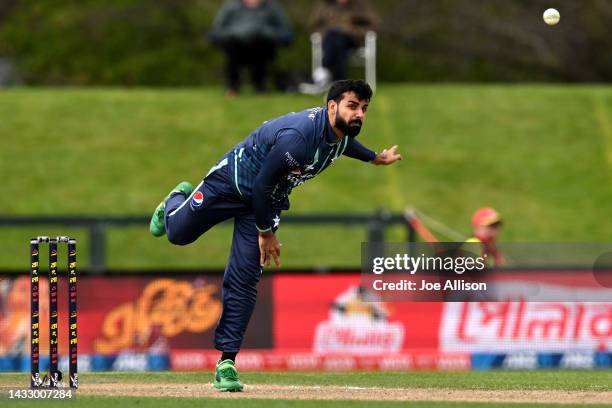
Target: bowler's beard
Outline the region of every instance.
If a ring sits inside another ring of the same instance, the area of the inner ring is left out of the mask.
[[[358,119],[353,120],[349,123],[339,116],[337,111],[335,117],[335,127],[342,131],[346,135],[354,139],[360,132],[362,124],[362,121]]]

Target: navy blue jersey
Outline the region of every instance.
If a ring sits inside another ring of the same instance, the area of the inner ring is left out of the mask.
[[[228,174],[241,198],[252,203],[257,227],[262,232],[267,231],[274,227],[273,210],[284,210],[289,208],[288,197],[293,188],[316,176],[329,166],[343,154],[364,161],[372,161],[376,154],[350,137],[337,138],[329,122],[327,108],[313,108],[300,112],[292,113],[267,121],[225,155],[223,161],[227,160]]]

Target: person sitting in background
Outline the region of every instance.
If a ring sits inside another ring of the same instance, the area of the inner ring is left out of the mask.
[[[227,95],[236,95],[240,89],[240,69],[248,66],[255,91],[259,93],[265,92],[268,64],[273,61],[276,55],[276,49],[279,44],[289,44],[294,39],[290,23],[280,6],[273,0],[227,0],[222,6],[214,20],[212,30],[209,35],[212,42],[223,49],[226,59],[225,75]]]
[[[315,74],[313,80],[320,85],[326,85],[332,81],[348,78],[348,58],[350,53],[363,44],[366,32],[375,30],[379,20],[378,16],[366,0],[326,0],[319,3],[313,14],[311,22],[314,30],[322,34],[323,64],[321,72]]]

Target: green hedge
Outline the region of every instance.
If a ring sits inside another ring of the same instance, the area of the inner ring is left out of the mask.
[[[612,54],[601,50],[612,50],[612,38],[609,34],[609,22],[612,18],[612,2],[593,0],[557,0],[556,5],[561,11],[561,23],[555,27],[547,27],[540,16],[549,3],[542,0],[515,0],[511,2],[493,2],[486,0],[372,0],[381,15],[379,76],[382,81],[607,81],[612,79]],[[204,38],[222,0],[35,0],[7,0],[0,4],[0,54],[13,58],[25,83],[40,85],[147,85],[180,86],[219,83],[222,70],[222,55]],[[308,0],[281,0],[296,29],[296,41],[292,46],[281,50],[277,69],[303,75],[308,75],[310,61],[308,17],[315,2]]]

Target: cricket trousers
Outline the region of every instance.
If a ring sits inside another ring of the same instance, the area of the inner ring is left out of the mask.
[[[225,269],[222,290],[223,311],[215,332],[215,349],[226,352],[239,352],[247,326],[255,305],[257,294],[257,284],[263,272],[260,262],[258,235],[252,207],[238,195],[227,172],[227,167],[222,162],[214,168],[194,190],[190,196],[186,197],[181,193],[176,193],[169,198],[166,204],[165,220],[167,237],[170,242],[177,245],[186,245],[193,242],[215,225],[234,217],[234,228],[230,255]]]

